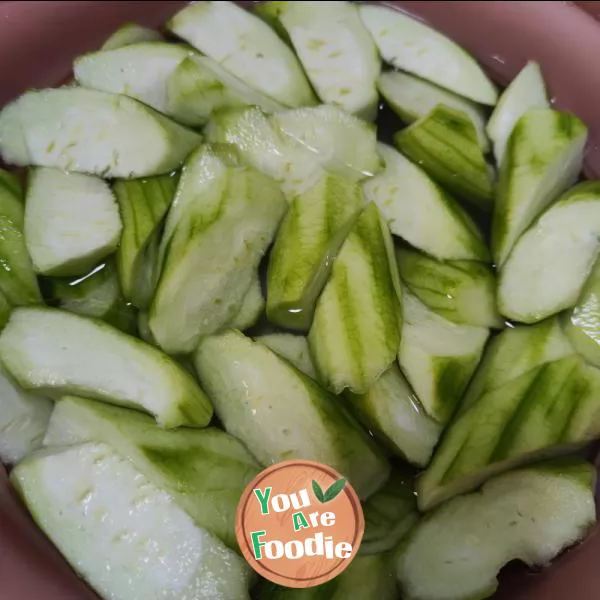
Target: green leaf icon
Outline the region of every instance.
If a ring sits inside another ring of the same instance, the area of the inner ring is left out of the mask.
[[[323,491],[317,481],[313,480],[312,481],[312,488],[314,493],[316,497],[321,503],[325,502],[324,495]]]
[[[328,502],[332,500],[340,494],[344,488],[346,484],[346,478],[341,478],[332,484],[326,491],[324,495],[324,502]]]
[[[344,488],[346,484],[346,478],[341,478],[333,483],[324,493],[317,481],[313,480],[312,483],[313,492],[320,503],[326,503],[332,500],[339,495]]]

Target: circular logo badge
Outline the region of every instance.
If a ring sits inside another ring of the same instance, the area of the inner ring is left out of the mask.
[[[246,488],[237,510],[236,534],[242,553],[253,569],[269,581],[291,588],[306,588],[322,584],[332,579],[346,569],[358,551],[364,532],[364,517],[359,499],[352,487],[341,475],[328,466],[313,461],[293,460],[278,463],[261,472]]]

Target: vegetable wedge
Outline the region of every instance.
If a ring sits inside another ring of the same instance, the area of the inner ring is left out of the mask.
[[[24,238],[24,218],[23,195],[18,180],[6,171],[0,169],[0,223],[2,234],[0,238],[0,259],[5,268],[0,269],[0,328],[4,327],[14,307],[41,304],[42,298],[32,262]]]
[[[582,167],[583,153],[587,138],[587,128],[578,118],[571,114],[543,108],[529,110],[516,123],[509,139],[501,166],[492,226],[491,246],[494,259],[499,269],[503,266],[516,242],[537,216],[574,183]]]
[[[483,152],[487,153],[490,146],[486,131],[486,114],[482,107],[471,101],[425,80],[410,74],[399,71],[387,71],[378,77],[378,88],[381,94],[392,109],[405,123],[411,124],[428,114],[439,104],[464,112],[471,120],[476,130],[479,143]]]
[[[120,244],[116,254],[119,278],[125,298],[139,308],[147,308],[151,301],[158,278],[158,256],[159,236],[166,215],[174,197],[179,178],[176,172],[147,179],[117,180],[113,185],[113,191],[119,205],[123,228]]]
[[[355,222],[334,263],[331,276],[318,300],[308,339],[312,357],[320,380],[325,387],[337,394],[346,388],[355,393],[364,394],[394,361],[400,345],[400,334],[402,326],[402,300],[390,233],[376,205],[371,203],[363,211]]]
[[[541,70],[537,62],[529,61],[502,94],[487,124],[487,132],[494,145],[494,156],[498,165],[502,164],[507,144],[514,128],[520,117],[530,110],[550,107]]]
[[[382,164],[377,152],[376,128],[373,124],[365,122],[336,106],[322,105],[317,107],[310,107],[278,112],[271,117],[272,124],[282,135],[294,143],[308,149],[319,161],[323,169],[339,174],[353,180],[360,180],[375,174],[381,170]]]
[[[8,324],[0,336],[0,359],[8,371],[24,388],[55,396],[75,394],[144,411],[154,415],[160,427],[171,428],[182,425],[201,427],[207,425],[212,416],[212,406],[193,378],[171,359],[155,348],[123,333],[102,322],[57,309],[47,308],[19,308],[13,312]]]
[[[48,398],[25,391],[10,377],[4,372],[0,370],[0,461],[10,465],[18,463],[26,456],[41,447],[53,407],[53,403]]]
[[[273,124],[263,109],[256,107],[217,111],[204,130],[208,142],[233,145],[245,163],[279,182],[288,200],[304,192],[317,183],[323,172],[319,157],[309,149],[284,136]]]
[[[128,460],[155,485],[170,494],[178,505],[201,527],[215,535],[232,548],[237,549],[235,533],[235,516],[237,505],[246,485],[259,472],[259,466],[240,442],[226,433],[211,427],[203,429],[180,428],[168,431],[160,430],[151,418],[139,412],[76,397],[65,397],[56,403],[43,444],[48,447],[70,446],[88,442],[106,443]]]
[[[550,207],[518,241],[499,275],[498,302],[500,312],[506,317],[524,323],[534,323],[575,305],[595,262],[599,247],[598,241],[600,234],[600,182],[589,181],[577,185],[565,193],[556,204]]]
[[[252,89],[243,82],[223,69],[218,63],[187,46],[153,42],[135,44],[108,51],[102,51],[86,54],[76,59],[74,66],[75,77],[81,86],[103,91],[122,94],[139,100],[179,122],[189,126],[202,126],[216,109],[257,104],[269,111],[283,110],[284,106]]]
[[[313,365],[307,340],[305,336],[285,333],[275,333],[256,336],[255,341],[262,343],[283,358],[289,361],[293,366],[312,379],[316,379],[316,372]]]
[[[400,551],[397,560],[397,574],[402,586],[403,596],[409,600],[468,600],[492,596],[498,586],[497,575],[502,567],[513,560],[520,560],[531,566],[545,567],[564,550],[582,540],[597,522],[594,502],[595,474],[593,466],[582,461],[571,460],[543,463],[498,476],[486,483],[481,491],[453,499],[428,515],[414,529]]]
[[[430,310],[414,296],[405,289],[403,294],[404,304],[404,324],[398,358],[401,369],[417,395],[427,414],[441,424],[446,424],[454,413],[480,361],[489,333],[488,328],[453,323]]]
[[[270,255],[267,276],[267,315],[270,321],[284,327],[306,331],[310,329],[316,303],[329,277],[333,263],[359,212],[365,206],[361,186],[336,175],[324,173],[315,185],[293,199],[279,229]]]
[[[200,380],[213,401],[217,414],[227,431],[241,440],[263,466],[287,459],[309,459],[327,464],[348,478],[361,498],[366,498],[376,491],[388,477],[389,467],[370,437],[363,431],[338,400],[260,342],[255,342],[235,330],[202,339],[195,355],[195,364]]]
[[[365,4],[360,6],[360,14],[364,24],[370,32],[384,60],[401,70],[410,72],[469,99],[482,104],[495,105],[497,98],[497,91],[474,58],[447,37],[402,12],[383,6]]]
[[[598,436],[600,432],[600,371],[586,364],[574,355],[541,365],[487,392],[460,413],[447,430],[427,470],[417,483],[420,510],[427,510],[456,495],[471,491],[493,476],[525,463],[570,452],[581,447]]]
[[[244,330],[254,326],[259,319],[265,308],[265,300],[263,296],[261,283],[258,272],[253,279],[242,301],[241,307],[239,311],[230,323],[229,327],[240,330]]]
[[[160,250],[161,273],[155,296],[150,309],[149,326],[159,345],[166,351],[173,354],[193,352],[202,336],[212,334],[227,326],[241,309],[246,293],[255,277],[260,260],[267,249],[287,208],[287,204],[276,182],[251,168],[238,166],[229,155],[206,144],[190,157],[180,181],[176,196],[166,222]]]
[[[492,268],[480,262],[460,260],[456,261],[440,261],[412,249],[404,248],[397,251],[397,260],[400,276],[412,294],[432,310],[446,319],[455,323],[492,328],[503,328],[504,324],[496,305],[496,278]]]
[[[177,124],[143,104],[124,96],[80,88],[61,88],[28,92],[4,107],[0,113],[0,154],[6,163],[19,166],[36,165],[112,178],[130,178],[151,176],[165,173],[177,168],[201,140],[200,135]]]
[[[378,95],[375,83],[381,67],[379,55],[371,36],[362,23],[357,6],[351,2],[321,0],[317,2],[302,1],[288,2],[281,6],[277,19],[285,30],[304,69],[310,82],[323,103],[335,105],[366,120],[374,120],[378,106]]]
[[[407,157],[420,166],[435,180],[454,194],[470,202],[484,211],[491,211],[494,201],[494,170],[486,161],[478,140],[474,124],[465,112],[443,105],[437,105],[432,111],[408,127],[398,132],[394,137],[394,143]]]
[[[167,24],[167,29],[219,63],[224,68],[253,88],[289,107],[297,107],[315,104],[316,100],[300,64],[293,52],[277,35],[272,29],[259,18],[232,2],[224,1],[201,1],[187,6],[173,17]]]
[[[24,231],[26,243],[36,272],[45,275],[76,276],[83,275],[116,249],[121,236],[122,225],[118,207],[109,185],[98,177],[77,173],[69,173],[49,168],[36,168],[30,171],[26,198]]]
[[[574,351],[562,330],[558,318],[552,318],[530,326],[521,325],[509,327],[493,338],[487,346],[482,360],[460,406],[460,410],[463,411],[482,397],[489,391],[501,387],[531,370],[550,362],[572,355]]]
[[[366,198],[376,204],[384,217],[392,233],[404,239],[413,246],[441,260],[462,259],[488,261],[490,256],[478,228],[463,208],[428,176],[421,168],[414,164],[392,147],[378,142],[378,152],[385,164],[385,170],[364,182],[363,187]]]
[[[385,373],[381,375],[364,395],[346,393],[345,397],[356,416],[373,434],[376,439],[392,453],[413,464],[423,467],[427,465],[442,432],[442,426],[428,416],[419,400],[402,374],[397,364],[393,364]]]
[[[587,280],[576,305],[563,316],[562,320],[564,331],[575,350],[589,362],[596,367],[600,367],[600,260],[597,260]]]
[[[167,597],[177,600],[192,598],[199,600],[248,600],[249,573],[243,559],[206,531],[196,526],[188,515],[178,507],[170,495],[153,484],[129,461],[104,444],[90,443],[64,449],[37,454],[23,461],[11,474],[11,480],[37,523],[81,576],[102,596],[116,600],[157,600]]]

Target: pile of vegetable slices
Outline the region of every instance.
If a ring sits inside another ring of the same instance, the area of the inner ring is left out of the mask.
[[[347,600],[465,600],[493,595],[501,567],[515,559],[540,568],[586,536],[595,523],[595,471],[580,452],[600,435],[600,182],[579,181],[588,128],[574,115],[551,108],[539,66],[531,61],[501,94],[469,53],[418,20],[378,4],[263,2],[248,12],[229,2],[196,2],[175,15],[160,33],[133,24],[122,27],[99,50],[75,59],[72,82],[60,88],[28,91],[0,111],[0,156],[10,167],[27,167],[24,190],[15,172],[0,171],[0,458],[12,467],[11,480],[38,524],[82,577],[105,599],[240,600]],[[329,464],[348,478],[363,501],[367,532],[358,554],[346,571],[324,586],[303,590],[283,589],[253,577],[238,551],[234,530],[236,506],[245,486],[264,466],[295,457]]]

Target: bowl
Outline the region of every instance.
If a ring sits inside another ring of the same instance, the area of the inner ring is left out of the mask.
[[[513,78],[528,59],[540,62],[555,105],[578,115],[589,127],[590,137],[585,160],[585,173],[591,177],[600,178],[600,70],[595,68],[592,57],[600,56],[600,23],[593,18],[600,14],[600,2],[500,1],[477,2],[459,1],[386,2],[423,19],[461,44],[475,55],[500,85]],[[157,26],[186,3],[174,1],[87,1],[73,2],[16,1],[0,3],[0,106],[28,88],[53,86],[69,77],[72,60],[75,56],[98,47],[107,36],[121,24],[131,21],[150,26]],[[32,521],[10,488],[4,469],[0,465],[0,597],[4,600],[91,600],[97,597],[75,574]],[[501,585],[495,599],[530,600],[561,600],[572,597],[582,600],[600,599],[600,537],[598,528],[579,546],[567,552],[541,573],[532,573],[519,566],[510,566],[501,576]]]

